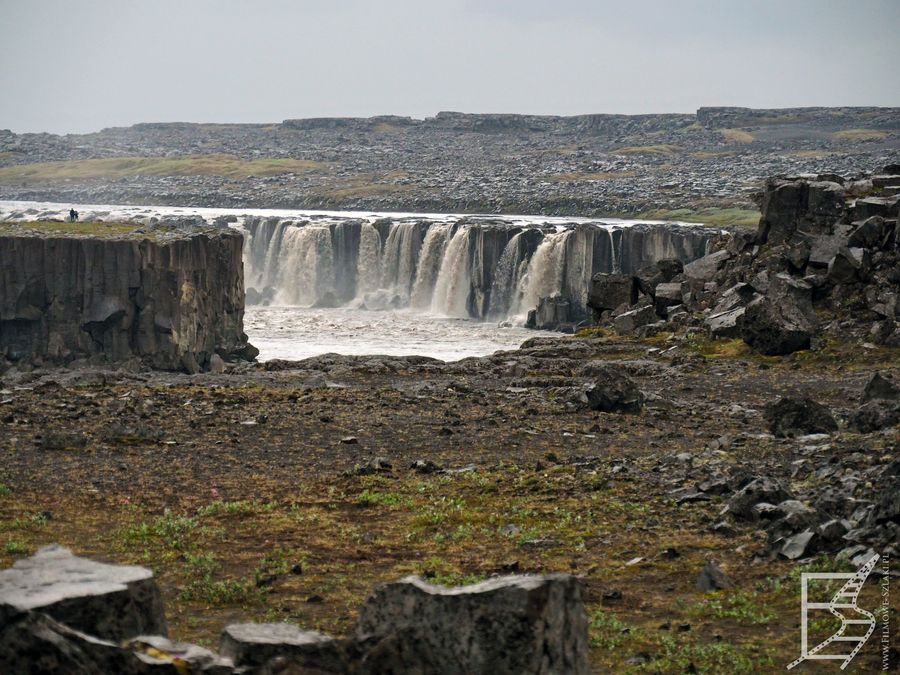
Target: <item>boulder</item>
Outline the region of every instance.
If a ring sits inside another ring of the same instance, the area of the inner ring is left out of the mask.
[[[887,376],[877,371],[869,380],[864,388],[863,397],[863,402],[868,402],[874,400],[883,400],[896,401],[900,400],[900,386],[891,378],[889,374]]]
[[[149,570],[143,567],[110,565],[75,556],[67,549],[57,545],[43,547],[31,557],[17,561],[12,567],[0,572],[0,602],[21,611],[40,611],[72,628],[102,639],[118,641],[144,634],[166,635],[166,625],[161,594]]]
[[[719,338],[734,338],[740,336],[739,320],[744,315],[746,308],[742,306],[721,312],[713,312],[704,319],[704,325],[712,337]]]
[[[769,403],[764,407],[764,416],[769,426],[770,432],[777,437],[781,437],[819,433],[830,433],[836,431],[838,427],[832,414],[829,409],[809,398],[799,398],[785,397]]]
[[[313,668],[330,673],[342,673],[348,670],[349,657],[346,644],[322,633],[302,630],[293,625],[284,623],[268,624],[245,623],[228,625],[220,637],[220,653],[225,657],[231,659],[236,667],[261,667],[277,657],[283,657],[294,665]]]
[[[615,317],[613,321],[614,327],[619,334],[626,335],[634,333],[636,329],[651,323],[655,323],[658,319],[657,314],[653,306],[647,306],[640,308],[625,312]]]
[[[855,200],[851,208],[851,220],[855,222],[858,221],[864,221],[872,217],[877,216],[887,219],[896,219],[900,210],[900,196],[895,195],[887,197],[869,197]]]
[[[661,283],[656,286],[653,293],[654,299],[654,307],[657,315],[663,317],[667,316],[669,307],[680,305],[683,303],[683,292],[681,283],[677,282],[673,283]]]
[[[671,282],[676,276],[682,273],[684,267],[682,262],[677,259],[662,259],[651,265],[644,267],[634,274],[634,278],[640,292],[651,297],[655,297],[656,289],[658,285]]]
[[[600,376],[591,384],[582,389],[578,396],[579,402],[587,405],[590,409],[602,412],[635,414],[641,411],[645,397],[634,381],[620,370],[609,367],[607,372]]]
[[[841,248],[829,263],[827,278],[832,284],[847,284],[860,282],[866,280],[871,264],[870,257],[867,250],[862,248]]]
[[[702,570],[697,579],[696,584],[698,590],[706,592],[730,588],[732,584],[730,580],[723,570],[713,561],[707,560]]]
[[[598,273],[592,277],[587,305],[598,313],[609,310],[613,310],[622,305],[631,305],[637,302],[638,297],[637,286],[632,276],[619,274],[608,274]]]
[[[726,250],[721,250],[698,259],[685,265],[683,272],[686,279],[705,282],[712,280],[725,262],[732,258],[732,254]]]
[[[895,238],[896,222],[886,220],[879,216],[873,216],[858,224],[848,237],[847,246],[877,250],[886,250],[892,246]]]
[[[893,400],[874,399],[867,402],[852,412],[847,421],[847,425],[850,430],[862,433],[869,433],[893,427],[900,424],[900,401]]]
[[[817,331],[818,321],[812,306],[812,286],[807,282],[793,278],[786,274],[778,274],[770,280],[768,294],[760,301],[750,305],[737,321],[741,337],[748,344],[765,355],[782,355],[809,348],[812,338]]]
[[[536,309],[529,311],[525,327],[540,330],[556,330],[564,324],[572,323],[574,318],[571,302],[558,294],[553,296],[540,298],[539,303]]]
[[[761,476],[754,479],[738,491],[729,499],[723,512],[741,520],[748,520],[755,521],[759,516],[759,512],[754,507],[761,503],[776,504],[794,498],[791,494],[777,479]]]
[[[571,575],[556,574],[543,576],[517,576],[503,577],[460,588],[434,586],[415,576],[379,586],[361,608],[356,633],[358,639],[381,638],[363,659],[364,672],[439,672],[445,675],[516,673],[547,675],[552,673],[587,674],[587,621],[578,580]]]
[[[778,244],[794,241],[798,232],[813,234],[828,234],[832,225],[840,220],[846,212],[845,201],[846,194],[842,185],[832,181],[821,181],[772,179],[768,181],[764,190],[761,208],[762,213],[757,234],[757,244]]]

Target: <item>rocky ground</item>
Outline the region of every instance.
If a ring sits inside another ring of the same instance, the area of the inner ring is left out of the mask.
[[[397,118],[288,120],[270,125],[143,124],[82,135],[21,134],[0,130],[0,199],[205,206],[312,208],[575,215],[638,215],[690,219],[719,224],[756,223],[756,207],[751,197],[768,175],[831,171],[850,176],[900,159],[900,110],[892,108],[817,108],[782,110],[703,108],[697,114],[555,117],[445,113],[423,120]]]
[[[9,370],[0,381],[0,449],[4,465],[0,506],[4,565],[48,542],[59,542],[84,555],[152,566],[163,589],[172,637],[214,643],[224,625],[235,620],[288,620],[310,629],[346,634],[362,601],[376,583],[415,573],[449,585],[511,572],[573,572],[585,581],[593,664],[597,672],[777,672],[797,656],[799,572],[857,565],[871,547],[895,557],[897,511],[898,426],[861,433],[846,422],[873,392],[867,384],[879,370],[886,382],[875,396],[897,397],[889,382],[900,380],[897,348],[831,343],[819,350],[765,358],[739,340],[711,340],[665,332],[650,338],[621,337],[599,328],[582,336],[534,339],[517,351],[447,364],[422,358],[324,356],[302,362],[230,367],[224,374],[182,375],[125,370]],[[781,397],[811,398],[828,410],[785,415],[769,404]],[[874,638],[848,670],[866,673],[880,666],[879,646]],[[873,579],[861,595],[860,605],[876,607],[880,590]],[[891,597],[891,628],[897,630],[897,593]],[[727,576],[700,574],[710,560]],[[831,626],[824,620],[814,630],[827,635]]]

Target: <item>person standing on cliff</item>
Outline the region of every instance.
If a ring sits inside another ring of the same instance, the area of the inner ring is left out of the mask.
[[[78,213],[72,208],[70,208],[69,216],[70,222],[76,222],[78,218]]]

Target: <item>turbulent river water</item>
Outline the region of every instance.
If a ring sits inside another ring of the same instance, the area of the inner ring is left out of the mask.
[[[677,258],[686,262],[707,253],[713,232],[691,223],[517,216],[348,212],[70,204],[0,201],[0,221],[65,219],[71,207],[85,220],[157,222],[169,221],[184,229],[203,224],[236,229],[244,235],[245,284],[249,293],[244,325],[252,343],[260,349],[260,359],[299,359],[330,352],[348,354],[426,355],[448,361],[514,348],[539,332],[523,328],[527,316],[546,299],[563,299],[571,323],[588,318],[587,294],[592,274],[599,272],[630,272],[662,258]]]

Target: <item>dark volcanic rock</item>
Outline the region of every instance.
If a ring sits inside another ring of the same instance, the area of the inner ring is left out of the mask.
[[[637,302],[637,286],[632,276],[621,274],[610,274],[598,273],[593,276],[587,303],[589,307],[599,312],[607,310],[613,310],[624,304],[629,305]]]
[[[606,366],[606,372],[580,392],[579,398],[582,403],[586,403],[590,409],[604,412],[627,413],[639,413],[642,409],[645,397],[633,380],[622,372]]]
[[[62,364],[85,356],[114,362],[137,356],[156,369],[195,371],[206,366],[215,352],[226,358],[254,358],[257,352],[248,344],[243,329],[244,296],[241,235],[229,232],[167,235],[156,239],[64,237],[22,232],[0,236],[0,355],[12,361],[42,361]]]
[[[759,516],[759,511],[753,507],[761,503],[776,504],[794,498],[789,491],[777,480],[766,476],[762,476],[754,479],[733,495],[729,500],[723,512],[741,520],[756,520]]]
[[[771,433],[780,437],[818,433],[829,433],[837,430],[837,424],[831,412],[824,406],[808,398],[799,399],[786,397],[771,402],[766,405],[764,411],[764,416],[769,426]]]
[[[758,302],[751,304],[737,320],[738,331],[745,342],[767,356],[786,354],[810,347],[812,339],[816,332],[818,322],[812,306],[812,287],[807,282],[795,279],[786,274],[778,274],[771,280],[766,297]]]
[[[33,610],[43,612],[75,629],[109,640],[120,640],[144,634],[166,634],[166,626],[161,595],[150,570],[144,568],[103,564],[75,556],[67,549],[55,545],[42,548],[34,556],[17,561],[12,568],[0,572],[0,602],[22,611]]]
[[[587,661],[587,622],[579,582],[573,576],[558,574],[543,576],[521,576],[503,577],[467,587],[450,589],[429,584],[414,576],[379,586],[361,609],[357,630],[357,637],[383,636],[381,643],[371,650],[364,663],[365,672],[440,672],[447,675],[510,673],[548,674],[555,673],[585,674],[589,672]]]

